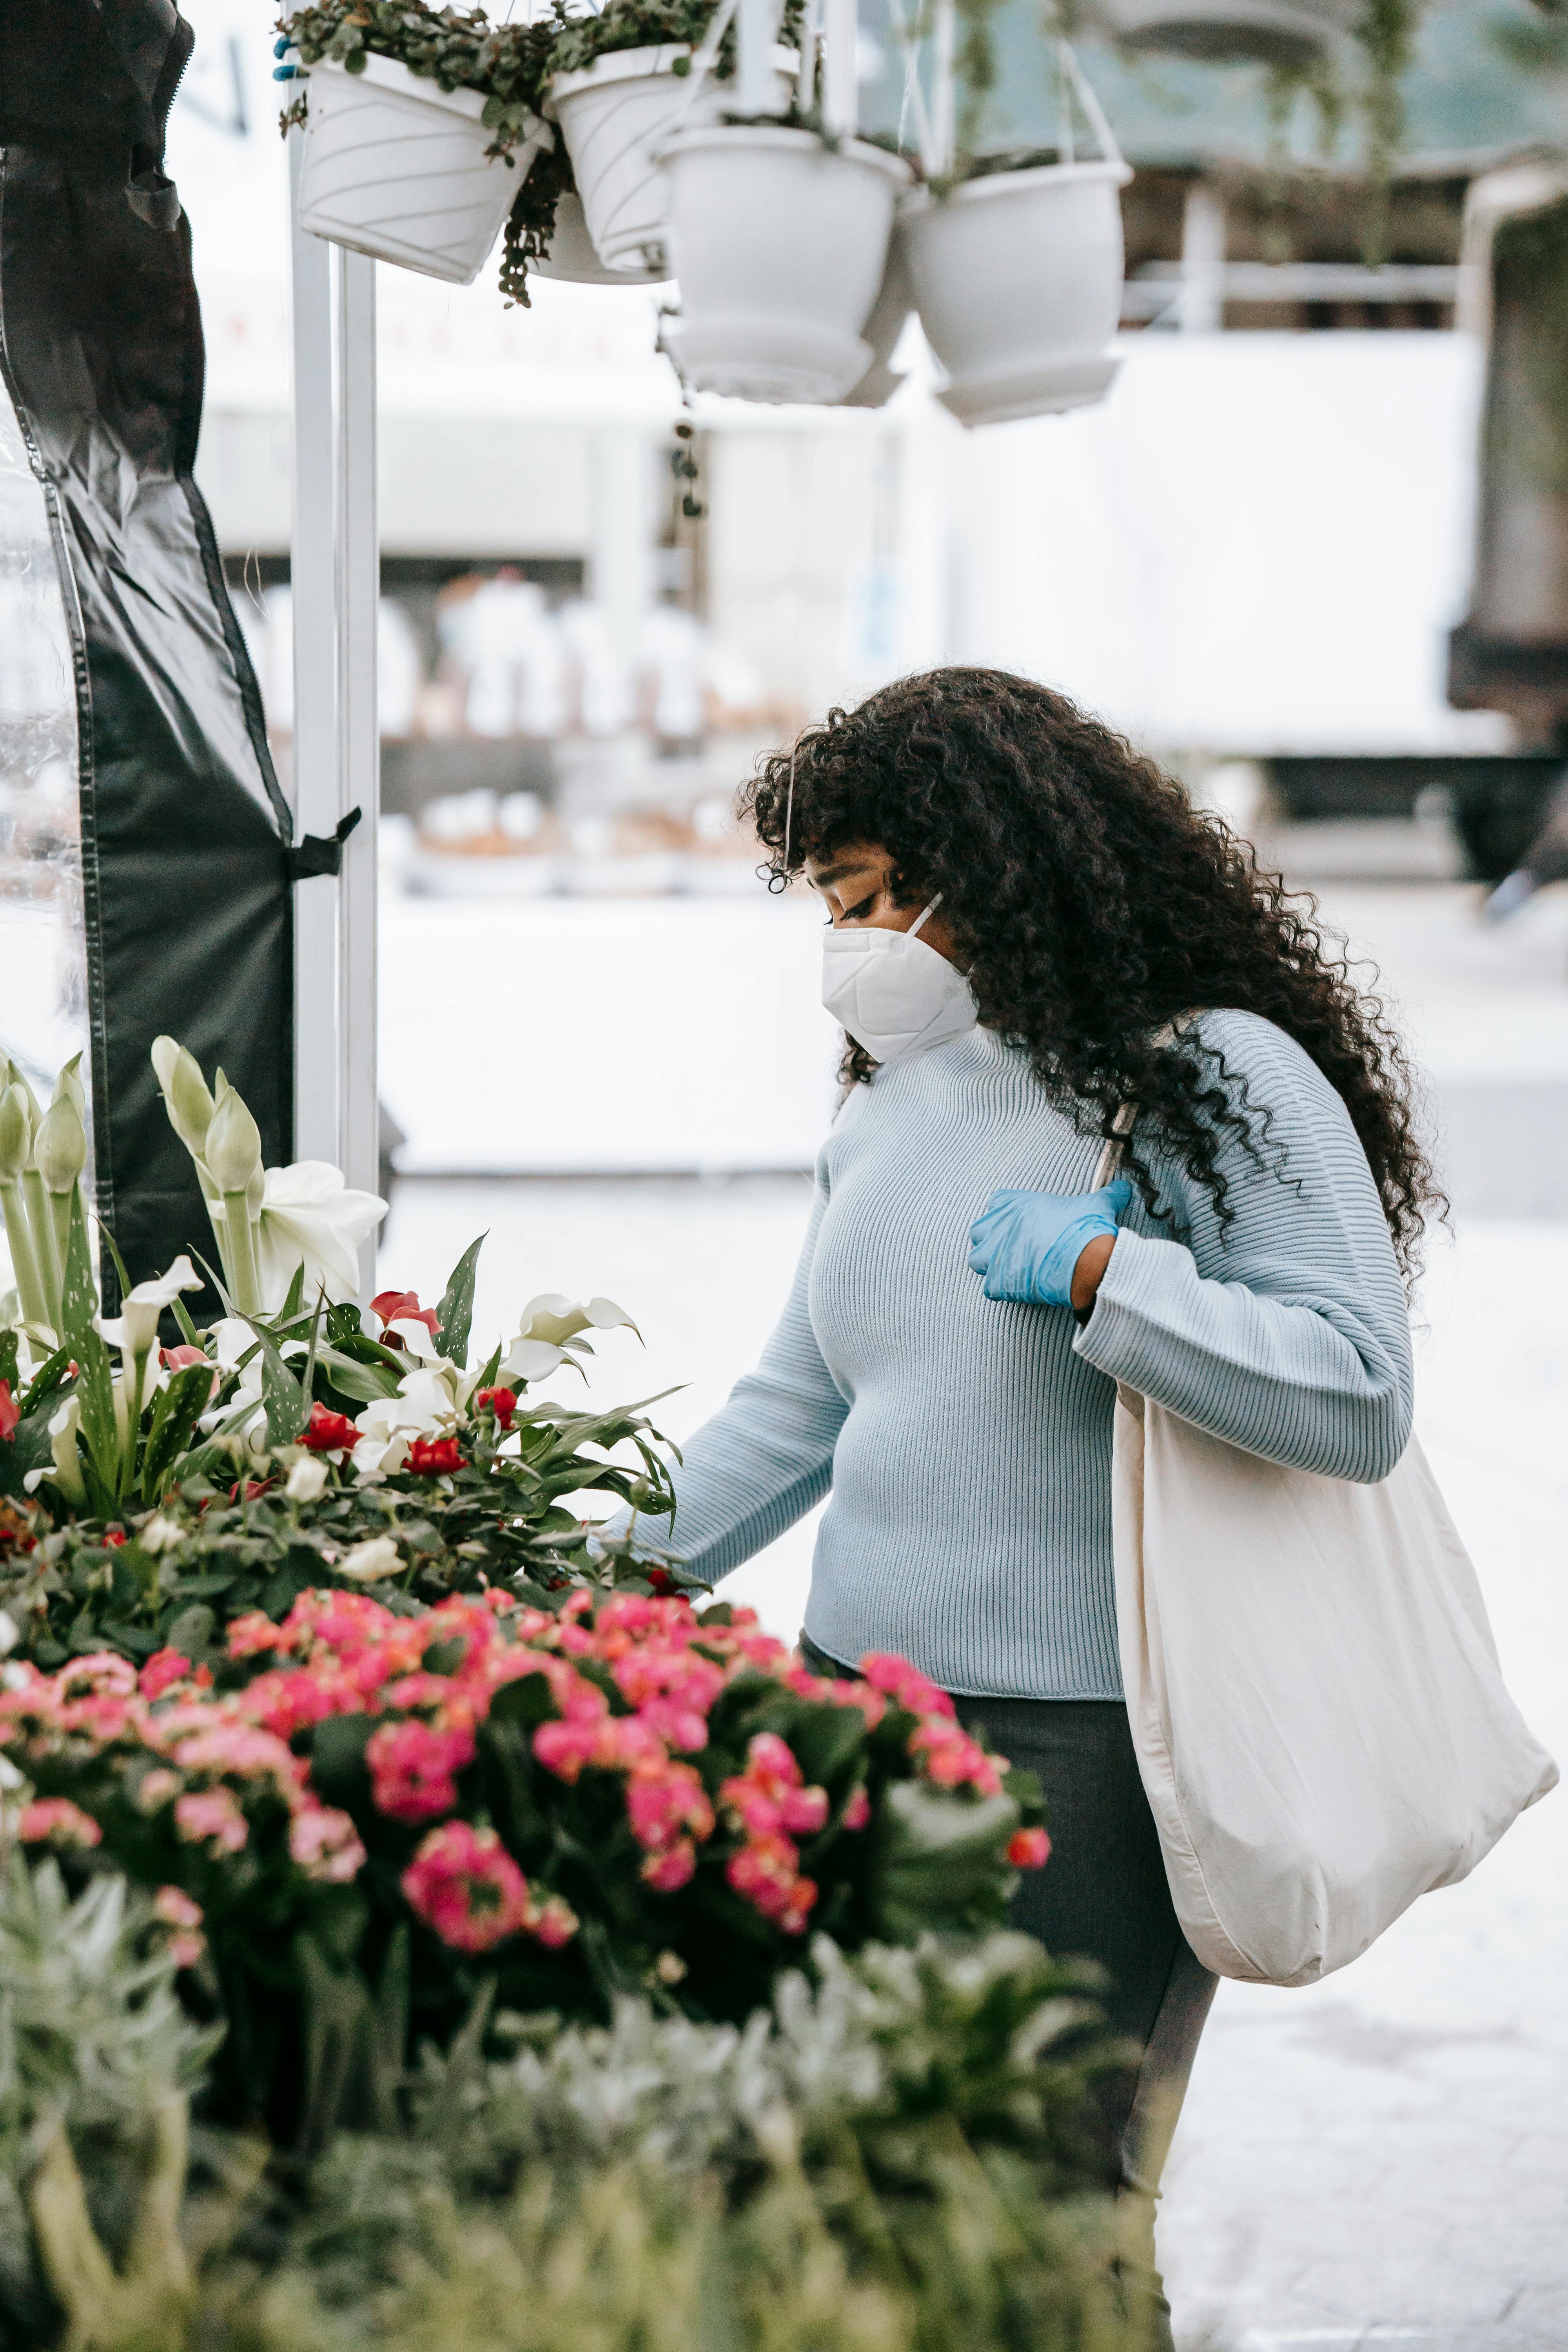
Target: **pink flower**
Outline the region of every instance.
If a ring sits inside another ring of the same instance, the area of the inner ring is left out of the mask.
[[[674,1843],[683,1832],[690,1830],[700,1841],[710,1837],[715,1825],[712,1807],[695,1768],[672,1761],[640,1768],[632,1773],[626,1784],[626,1801],[628,1822],[638,1843],[657,1854]]]
[[[289,1855],[309,1878],[327,1883],[344,1883],[355,1877],[367,1856],[350,1816],[336,1809],[310,1801],[292,1817],[289,1832]]]
[[[580,1924],[576,1915],[560,1895],[550,1895],[542,1904],[536,1906],[531,1904],[525,1924],[537,1939],[549,1949],[561,1948],[577,1931]]]
[[[23,1843],[52,1843],[81,1849],[91,1849],[100,1843],[102,1832],[98,1823],[73,1802],[61,1797],[33,1800],[22,1807],[17,1824],[17,1836]]]
[[[173,1930],[167,1947],[177,1969],[195,1968],[205,1951],[205,1936],[201,1932],[204,1916],[202,1906],[177,1886],[167,1885],[157,1889],[153,1906],[155,1916]]]
[[[858,1832],[867,1826],[871,1817],[871,1807],[867,1789],[862,1783],[854,1791],[845,1807],[841,1819],[841,1825],[846,1831]]]
[[[938,1786],[952,1789],[969,1785],[986,1797],[1001,1793],[1002,1780],[999,1764],[955,1724],[942,1720],[923,1724],[910,1738],[910,1752],[917,1758],[926,1777]]]
[[[468,1952],[486,1951],[527,1926],[531,1908],[526,1879],[492,1829],[479,1829],[467,1822],[453,1820],[426,1835],[402,1877],[402,1888],[414,1912],[452,1948]]]
[[[898,1705],[915,1714],[953,1717],[956,1711],[952,1697],[931,1683],[928,1678],[904,1658],[891,1654],[867,1654],[860,1661],[859,1673],[872,1687],[890,1696]]]
[[[453,1810],[458,1801],[455,1775],[472,1760],[475,1751],[474,1733],[463,1726],[440,1729],[416,1719],[384,1723],[372,1734],[364,1753],[372,1776],[373,1798],[378,1809],[392,1818],[414,1823]]]
[[[142,1774],[135,1788],[134,1801],[139,1811],[150,1814],[178,1794],[183,1785],[181,1779],[176,1773],[163,1767],[155,1767]]]
[[[228,1657],[236,1661],[283,1647],[279,1627],[260,1611],[244,1613],[229,1624],[227,1631]]]
[[[1006,1860],[1016,1867],[1032,1869],[1044,1866],[1051,1850],[1048,1835],[1042,1827],[1018,1829],[1010,1839],[1006,1850]]]
[[[390,1290],[378,1295],[371,1303],[371,1311],[376,1315],[384,1327],[400,1320],[423,1321],[434,1339],[439,1337],[439,1319],[437,1310],[421,1308],[416,1293],[411,1292],[397,1293]],[[393,1344],[401,1346],[402,1342],[394,1335]]]
[[[815,1883],[797,1874],[798,1852],[785,1837],[765,1837],[749,1841],[726,1864],[726,1876],[732,1888],[787,1934],[802,1934],[818,1891]]]
[[[13,1434],[20,1418],[19,1407],[13,1396],[10,1382],[0,1379],[0,1440],[8,1440]]]
[[[163,1647],[153,1653],[142,1668],[136,1681],[142,1696],[150,1702],[154,1701],[174,1685],[188,1678],[192,1671],[191,1661],[184,1653],[170,1647]]]
[[[84,1655],[59,1670],[53,1680],[61,1702],[91,1696],[129,1696],[137,1687],[137,1674],[128,1660],[112,1652]]]
[[[724,1685],[723,1669],[681,1644],[652,1643],[632,1649],[616,1660],[612,1670],[617,1687],[652,1731],[676,1749],[697,1750],[708,1745],[707,1714]]]
[[[695,1846],[689,1838],[682,1837],[664,1851],[647,1853],[641,1866],[641,1877],[658,1892],[674,1892],[689,1882],[694,1874],[697,1861]]]
[[[767,1839],[783,1833],[792,1836],[813,1835],[826,1824],[829,1798],[822,1788],[804,1788],[801,1768],[786,1743],[775,1734],[760,1734],[749,1742],[747,1771],[725,1779],[720,1794],[752,1838]]]
[[[222,1786],[206,1790],[187,1792],[175,1801],[174,1817],[178,1834],[187,1842],[208,1842],[219,1853],[242,1851],[248,1839],[248,1827],[232,1791]]]

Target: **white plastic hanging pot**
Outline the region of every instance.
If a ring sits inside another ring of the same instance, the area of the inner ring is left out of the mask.
[[[495,134],[481,122],[484,93],[466,88],[448,92],[395,61],[372,53],[358,74],[330,59],[310,67],[300,193],[301,226],[319,236],[448,282],[469,284],[484,264],[537,152],[551,142],[542,121],[513,152],[511,162],[486,154]]]
[[[562,281],[625,287],[664,281],[669,273],[662,262],[656,266],[610,270],[599,259],[588,230],[580,197],[567,190],[558,200],[554,226],[546,255],[528,264],[529,274]]]
[[[591,240],[607,269],[666,276],[663,251],[668,200],[668,183],[654,160],[656,151],[678,128],[714,123],[731,100],[725,85],[715,81],[688,44],[667,45],[607,53],[582,70],[553,77],[549,104],[564,137]],[[786,111],[799,59],[793,51],[775,47],[773,109]]]
[[[881,286],[863,330],[863,338],[873,354],[870,365],[844,398],[843,406],[882,408],[906,379],[892,370],[891,361],[915,303],[900,237],[894,236],[889,241]]]
[[[966,426],[1004,421],[1088,404],[1104,396],[1120,363],[1107,350],[1119,320],[1124,253],[1118,191],[1132,174],[1121,161],[1056,164],[969,180],[941,201],[921,189],[900,207],[900,236],[926,338],[950,379],[938,396]]]
[[[897,196],[913,177],[908,163],[877,147],[851,140],[829,150],[814,132],[772,126],[744,125],[680,131],[660,152],[669,184],[668,252],[681,296],[681,320],[670,336],[681,373],[694,388],[763,402],[837,403],[862,378],[874,354],[861,334],[882,279]]]
[[[1210,63],[1250,62],[1288,67],[1309,64],[1351,26],[1355,0],[1099,0],[1096,13],[1110,30],[1127,46],[1147,53],[1189,58]]]

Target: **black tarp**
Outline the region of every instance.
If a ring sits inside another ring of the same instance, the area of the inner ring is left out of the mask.
[[[0,0],[0,359],[34,469],[43,483],[73,646],[79,733],[81,830],[98,1203],[135,1281],[163,1268],[184,1246],[208,1247],[208,1228],[189,1159],[167,1123],[148,1055],[163,1031],[187,1044],[207,1072],[219,1061],[255,1114],[268,1163],[292,1157],[292,951],[288,813],[268,757],[256,681],[225,588],[210,520],[192,478],[201,413],[205,353],[187,224],[162,169],[165,121],[193,37],[170,0]]]

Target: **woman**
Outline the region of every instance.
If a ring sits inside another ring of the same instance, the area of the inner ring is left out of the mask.
[[[1412,1131],[1405,1064],[1380,1012],[1248,851],[1123,741],[1046,688],[994,671],[950,668],[889,687],[766,761],[744,797],[781,885],[803,871],[827,910],[824,996],[848,1031],[846,1099],[818,1160],[816,1204],[792,1297],[759,1366],[687,1447],[675,1521],[647,1528],[710,1582],[769,1543],[826,1496],[802,1646],[822,1672],[850,1668],[868,1650],[900,1651],[956,1697],[963,1720],[1046,1783],[1054,1855],[1019,1887],[1014,1920],[1058,1952],[1090,1954],[1108,1972],[1110,2021],[1146,2051],[1110,2102],[1125,2183],[1149,2200],[1214,1985],[1179,1933],[1121,1704],[1112,1581],[1110,1472],[1115,1383],[1122,1381],[1203,1428],[1263,1457],[1343,1479],[1379,1481],[1396,1465],[1411,1428],[1412,1368],[1404,1292],[1431,1179]],[[1092,1174],[1123,1104],[1137,1106],[1122,1181],[1095,1192]],[[1171,2341],[1148,2248],[1158,2343]]]

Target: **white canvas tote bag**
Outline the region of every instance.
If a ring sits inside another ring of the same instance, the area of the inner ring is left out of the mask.
[[[1518,1815],[1556,1784],[1558,1769],[1527,1727],[1503,1685],[1478,1579],[1415,1437],[1389,1478],[1369,1486],[1279,1466],[1216,1439],[1119,1384],[1113,1450],[1113,1541],[1121,1658],[1132,1737],[1161,1842],[1175,1911],[1194,1954],[1216,1974],[1282,1986],[1310,1983],[1356,1958],[1420,1894],[1463,1879]],[[1121,1152],[1110,1145],[1095,1181],[1110,1181]]]

